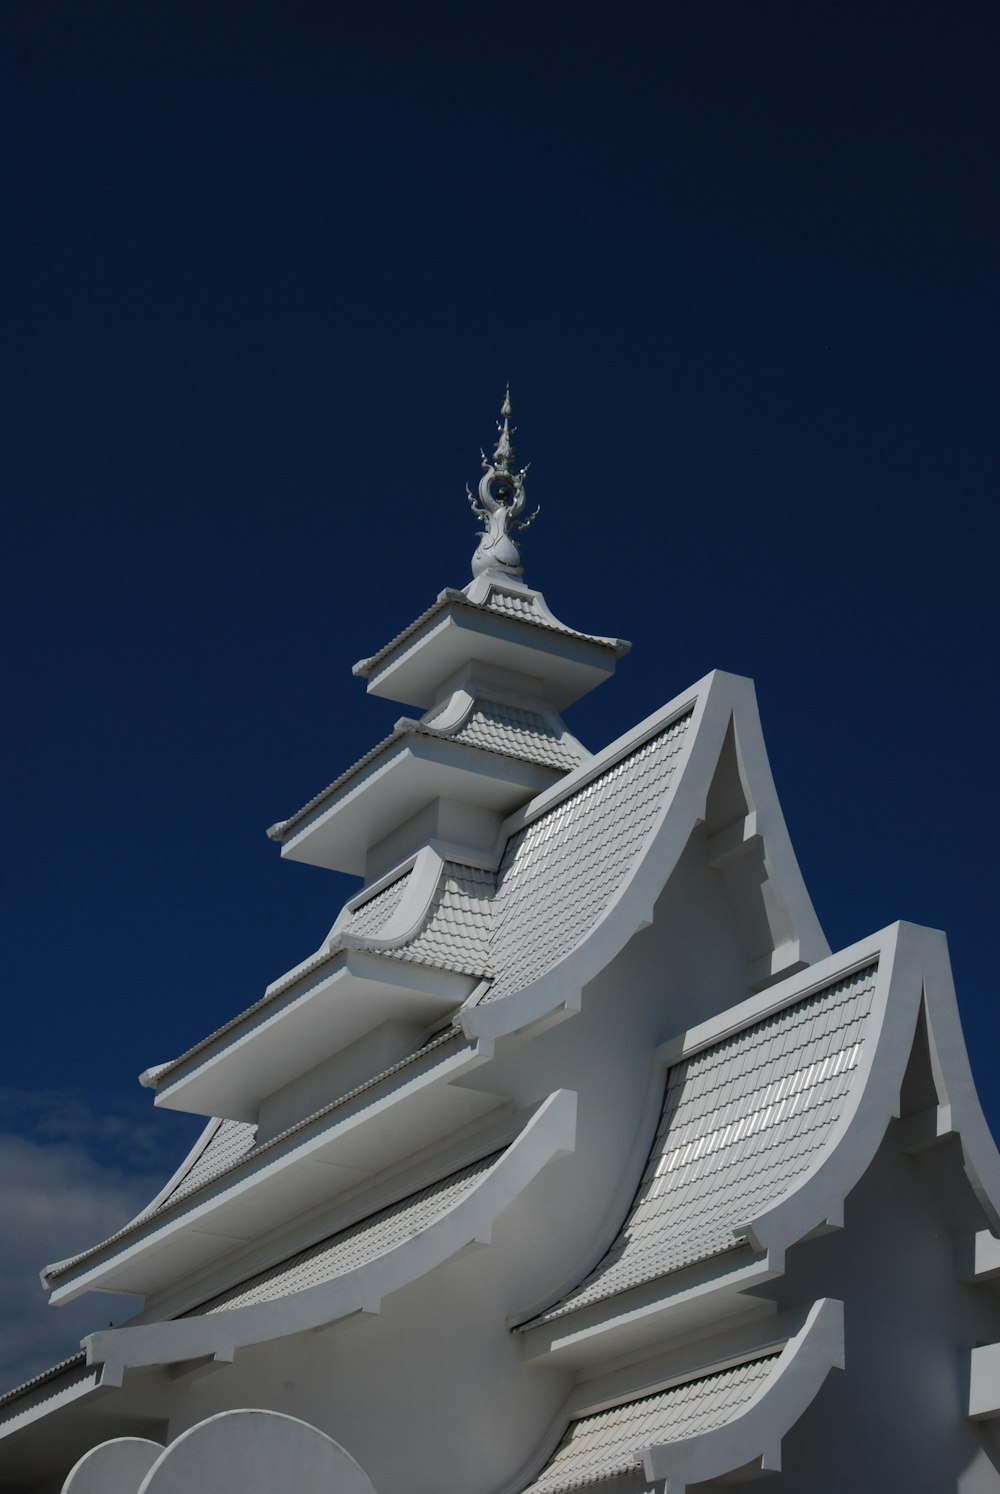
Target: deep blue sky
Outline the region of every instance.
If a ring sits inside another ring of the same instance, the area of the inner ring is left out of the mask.
[[[666,3],[449,5],[8,0],[2,13],[4,422],[7,854],[3,871],[7,1031],[0,1103],[21,1254],[34,1265],[90,1243],[180,1160],[193,1126],[151,1110],[135,1079],[256,999],[267,982],[318,945],[352,883],[281,860],[263,834],[369,747],[404,708],[367,700],[350,671],[449,585],[464,585],[475,538],[464,494],[510,378],[531,497],[543,510],[526,541],[527,577],[571,625],[634,639],[619,676],[569,716],[587,745],[597,748],[715,665],[755,677],[778,790],[807,882],[834,948],[902,916],[948,929],[973,1062],[990,1122],[1000,1132],[992,855],[999,834],[995,780],[998,33],[996,5]],[[18,1370],[75,1347],[76,1319],[48,1328],[40,1294],[21,1328]]]

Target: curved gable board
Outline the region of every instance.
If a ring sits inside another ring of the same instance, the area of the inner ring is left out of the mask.
[[[767,761],[752,681],[716,671],[596,757],[587,768],[539,799],[506,826],[511,834],[561,803],[670,726],[690,709],[692,716],[674,780],[640,852],[593,926],[541,976],[498,1000],[481,999],[458,1014],[467,1036],[491,1041],[555,1014],[578,1010],[582,989],[621,951],[635,933],[652,922],[655,903],[679,861],[695,826],[705,820],[708,797],[731,723],[736,727],[741,765],[762,843],[773,892],[782,903],[797,963],[810,964],[829,955],[829,948],[813,909],[790,842]]]
[[[903,923],[907,939],[920,947],[922,958],[923,990],[932,1067],[939,1098],[939,1133],[958,1133],[966,1175],[995,1235],[1000,1233],[1000,1153],[983,1113],[969,1061],[956,998],[946,938],[942,932]]]
[[[891,1121],[899,1116],[900,1092],[912,1048],[922,1001],[926,1004],[932,1057],[942,1102],[951,1107],[947,1127],[960,1133],[967,1175],[994,1229],[1000,1220],[1000,1157],[984,1120],[974,1086],[957,1012],[945,937],[939,932],[899,922],[809,973],[816,976],[848,958],[853,964],[879,954],[872,1036],[861,1059],[858,1077],[843,1113],[819,1158],[790,1193],[760,1216],[738,1224],[774,1269],[782,1269],[785,1250],[822,1223],[842,1225],[844,1200],[869,1167]]]
[[[692,1437],[648,1447],[643,1454],[644,1470],[651,1480],[665,1480],[665,1494],[684,1494],[689,1485],[718,1478],[760,1458],[762,1471],[780,1471],[780,1442],[815,1398],[831,1369],[844,1367],[843,1304],[830,1298],[816,1301],[802,1329],[784,1348],[771,1374],[736,1415],[721,1426]]]
[[[108,1239],[116,1239],[151,1221],[153,1216],[168,1205],[175,1203],[225,1170],[252,1147],[256,1130],[254,1124],[215,1117],[209,1120],[180,1164],[154,1198]],[[83,1255],[68,1257],[44,1266],[40,1272],[43,1287],[50,1287],[50,1275],[57,1275]]]
[[[500,1494],[569,1494],[570,1490],[592,1485],[604,1488],[620,1478],[640,1474],[673,1494],[685,1494],[688,1484],[718,1478],[754,1463],[764,1472],[780,1469],[780,1443],[812,1402],[832,1368],[844,1368],[843,1304],[831,1298],[814,1301],[801,1328],[780,1350],[700,1370],[694,1376],[677,1379],[666,1388],[615,1402],[605,1409],[570,1419],[564,1410],[527,1466]]]
[[[576,1098],[572,1091],[559,1090],[546,1099],[496,1164],[454,1205],[413,1236],[336,1277],[275,1300],[203,1315],[101,1331],[85,1340],[89,1363],[104,1363],[112,1375],[131,1367],[176,1363],[211,1355],[226,1361],[239,1348],[320,1327],[357,1312],[377,1312],[382,1298],[417,1280],[473,1242],[488,1244],[493,1223],[549,1162],[575,1148]]]
[[[163,1444],[143,1438],[121,1437],[111,1439],[92,1448],[81,1457],[71,1470],[62,1486],[61,1494],[135,1494],[141,1482],[164,1450]]]

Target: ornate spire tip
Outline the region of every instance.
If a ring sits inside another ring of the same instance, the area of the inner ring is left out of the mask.
[[[472,562],[473,573],[477,576],[487,572],[519,578],[524,574],[519,549],[510,532],[526,528],[538,514],[538,508],[526,520],[519,519],[525,503],[524,480],[528,469],[514,470],[514,448],[512,438],[516,428],[509,425],[512,412],[509,382],[501,408],[502,423],[497,423],[499,437],[491,461],[482,453],[483,474],[475,497],[467,487],[468,498],[476,517],[482,521],[484,530]]]

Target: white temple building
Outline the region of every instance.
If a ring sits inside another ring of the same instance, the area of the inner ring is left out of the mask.
[[[206,1116],[202,1138],[156,1198],[116,1235],[42,1272],[54,1305],[91,1290],[142,1295],[145,1309],[127,1325],[91,1334],[78,1355],[0,1398],[0,1489],[46,1494],[678,1494],[767,1480],[775,1494],[1000,1491],[1000,1158],[978,1107],[941,933],[900,923],[831,955],[798,868],[772,782],[750,681],[714,672],[594,755],[568,731],[561,714],[613,673],[628,644],[565,626],[524,580],[515,532],[524,522],[524,474],[515,469],[509,402],[472,506],[484,524],[469,586],[443,591],[424,613],[355,669],[370,691],[419,711],[270,833],[285,857],[363,878],[320,949],[181,1055],[141,1076],[160,1106]]]

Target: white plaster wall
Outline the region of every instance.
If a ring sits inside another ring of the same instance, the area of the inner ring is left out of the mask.
[[[387,1021],[277,1090],[261,1104],[258,1119],[258,1142],[262,1143],[319,1109],[334,1097],[344,1094],[412,1052],[420,1039],[425,1023],[406,1023],[402,1021]]]
[[[211,1490],[213,1494],[277,1494],[376,1494],[369,1478],[344,1449],[313,1427],[296,1418],[257,1409],[237,1409],[205,1420],[166,1447],[137,1487],[136,1494],[191,1494]]]
[[[87,1452],[74,1466],[63,1484],[61,1494],[135,1494],[142,1480],[164,1450],[162,1444],[143,1438],[124,1437],[110,1439]]]
[[[794,1248],[787,1257],[787,1275],[775,1291],[780,1306],[826,1292],[845,1301],[846,1373],[831,1376],[802,1420],[783,1443],[783,1472],[771,1481],[776,1494],[878,1494],[897,1489],[922,1494],[998,1494],[1000,1477],[980,1428],[967,1420],[968,1350],[985,1336],[1000,1340],[1000,1304],[990,1286],[964,1284],[959,1278],[962,1238],[981,1216],[950,1145],[916,1157],[900,1153],[892,1126],[871,1168],[846,1201],[845,1228]]]
[[[707,868],[698,831],[646,928],[586,991],[580,1013],[544,1030],[499,1041],[492,1062],[463,1081],[529,1106],[561,1086],[579,1094],[576,1152],[550,1164],[495,1225],[490,1246],[472,1249],[384,1301],[379,1315],[363,1314],[330,1329],[239,1351],[234,1363],[202,1377],[178,1378],[169,1390],[171,1439],[206,1417],[234,1406],[255,1405],[292,1413],[321,1428],[355,1455],[382,1494],[490,1494],[514,1475],[551,1425],[571,1387],[569,1372],[524,1363],[510,1322],[527,1316],[573,1284],[595,1263],[620,1224],[642,1170],[659,1110],[663,1077],[653,1061],[656,1046],[679,1030],[747,996],[746,954],[737,934],[721,879]],[[714,929],[713,938],[691,939],[691,928]]]

